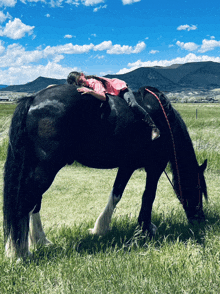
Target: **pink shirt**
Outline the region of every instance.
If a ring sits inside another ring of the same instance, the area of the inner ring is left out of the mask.
[[[100,95],[105,97],[105,93],[107,93],[113,95],[119,95],[120,91],[123,90],[127,89],[127,84],[123,81],[116,78],[111,79],[107,78],[101,77],[105,82],[105,87],[104,84],[102,82],[93,78],[87,79],[85,79],[85,75],[84,77],[83,73],[80,79],[85,83],[83,84],[93,90]]]

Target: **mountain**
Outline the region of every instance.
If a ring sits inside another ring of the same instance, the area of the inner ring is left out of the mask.
[[[138,89],[142,86],[151,86],[155,87],[164,91],[170,91],[170,89],[177,89],[178,85],[174,82],[168,78],[167,79],[166,75],[161,74],[158,68],[150,67],[142,67],[128,73],[120,75],[108,75],[105,77],[110,78],[116,78],[124,80],[130,87],[133,91],[139,90]]]
[[[9,86],[0,84],[0,89],[7,87]]]
[[[220,86],[220,64],[218,63],[204,63],[204,65],[200,67],[193,71],[194,72],[189,73],[180,79],[179,82],[182,86],[192,85],[197,88],[201,88],[205,86],[207,88],[219,88]]]
[[[212,62],[192,62],[194,63],[178,64],[172,65],[168,67],[145,67],[139,68],[133,71],[126,74],[120,75],[108,75],[105,77],[114,78],[118,78],[123,80],[130,86],[132,90],[136,91],[142,86],[152,86],[157,88],[163,91],[179,91],[189,89],[195,89],[193,90],[203,89],[207,90],[220,87],[220,63]]]
[[[1,91],[5,91],[20,92],[36,92],[41,90],[45,88],[49,85],[54,84],[64,84],[66,81],[66,79],[56,79],[41,77],[39,77],[33,81],[26,84],[21,85],[17,85],[9,86],[5,88],[1,89]]]
[[[191,62],[193,63],[180,64],[176,64],[166,67],[154,66],[156,67],[142,67],[134,70],[128,73],[117,75],[106,75],[107,78],[116,78],[124,80],[130,87],[133,91],[137,91],[141,86],[152,86],[157,88],[162,91],[172,92],[172,91],[195,90],[210,90],[216,88],[220,88],[220,63],[212,62]],[[30,92],[36,92],[46,87],[51,84],[62,84],[66,83],[66,79],[55,79],[40,77],[35,80],[27,84],[14,86],[9,86],[0,90],[3,91]]]

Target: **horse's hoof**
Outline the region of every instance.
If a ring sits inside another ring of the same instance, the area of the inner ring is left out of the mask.
[[[148,229],[148,232],[151,237],[154,237],[156,234],[157,229],[156,225],[155,225],[152,223],[151,223]]]
[[[94,228],[92,229],[88,229],[88,230],[91,235],[102,236],[103,234],[99,231],[98,231]]]
[[[16,259],[16,264],[19,264],[25,261],[33,256],[33,254],[29,251],[23,256],[21,256]]]
[[[97,234],[95,233],[94,229],[88,229],[89,233],[93,235]]]
[[[53,242],[52,242],[46,238],[45,242],[42,244],[43,246],[47,247],[53,245]]]
[[[38,240],[33,242],[30,238],[29,241],[29,246],[33,246],[33,247],[37,246],[41,246],[46,247],[53,245],[53,243],[51,241],[46,238],[42,238]]]
[[[157,228],[152,222],[151,224],[147,226],[143,226],[143,231],[147,233],[147,235],[151,238],[155,236],[156,234]]]
[[[42,238],[44,239],[39,239],[36,244],[41,246],[46,247],[53,245],[53,243],[49,240],[46,238]]]
[[[103,231],[98,230],[95,228],[91,229],[88,229],[89,233],[93,235],[102,236],[106,234],[110,229],[107,229]]]
[[[18,258],[16,261],[17,266],[19,264],[24,260],[22,258]]]

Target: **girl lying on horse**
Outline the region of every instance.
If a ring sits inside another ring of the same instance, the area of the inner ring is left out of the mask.
[[[138,104],[132,91],[130,90],[125,82],[116,78],[112,79],[102,77],[98,77],[93,75],[91,76],[87,76],[81,73],[74,71],[69,74],[67,80],[68,84],[73,84],[81,87],[77,89],[79,93],[86,94],[90,94],[102,101],[106,101],[106,94],[108,94],[122,97],[128,104],[131,107],[135,114],[139,115],[141,119],[149,125],[152,129],[152,134],[151,136],[152,140],[159,138],[160,134],[159,130],[150,116],[145,110],[145,109]]]

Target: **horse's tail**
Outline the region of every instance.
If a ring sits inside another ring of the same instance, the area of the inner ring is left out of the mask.
[[[4,239],[6,243],[10,234],[12,241],[17,242],[19,239],[19,224],[20,220],[24,215],[25,199],[22,199],[23,189],[24,174],[27,169],[28,164],[27,157],[27,145],[26,120],[28,111],[33,100],[34,96],[29,97],[25,97],[20,100],[15,110],[12,120],[9,133],[9,143],[8,148],[7,157],[4,169],[4,181],[3,204],[3,210],[4,218],[3,216]]]

